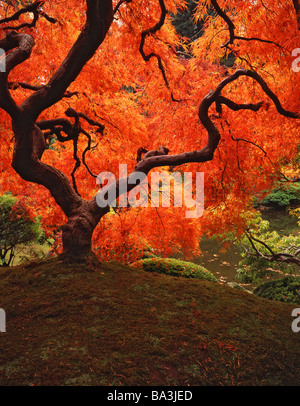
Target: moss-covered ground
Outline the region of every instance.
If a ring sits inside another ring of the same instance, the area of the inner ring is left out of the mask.
[[[294,333],[291,328],[293,305],[268,300],[218,283],[149,273],[114,263],[102,264],[99,272],[92,272],[84,266],[64,265],[56,259],[38,264],[0,269],[0,307],[6,311],[7,333],[0,333],[0,385],[76,386],[89,385],[264,385],[300,385],[300,333]]]

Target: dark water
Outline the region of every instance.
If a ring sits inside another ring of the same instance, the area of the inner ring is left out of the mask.
[[[241,258],[239,253],[233,245],[224,252],[220,252],[221,246],[214,240],[201,241],[200,247],[202,251],[202,256],[193,259],[193,262],[202,265],[216,276],[220,282],[226,283],[229,282],[238,282],[236,279],[236,271],[238,268],[238,264]],[[270,231],[274,230],[283,236],[292,233],[299,233],[299,227],[297,223],[297,219],[288,215],[288,214],[285,210],[265,209],[261,209],[262,219],[270,221]],[[249,289],[253,288],[253,285],[249,284],[244,286]]]

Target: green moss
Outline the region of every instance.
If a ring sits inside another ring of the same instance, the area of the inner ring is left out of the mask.
[[[144,271],[153,272],[162,273],[167,275],[188,278],[192,278],[203,279],[208,280],[212,282],[218,282],[215,276],[202,266],[189,262],[179,260],[171,258],[148,258],[141,260]]]

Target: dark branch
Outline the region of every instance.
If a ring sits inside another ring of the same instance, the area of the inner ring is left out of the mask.
[[[88,138],[88,142],[87,146],[83,152],[82,155],[82,161],[84,165],[88,171],[89,173],[92,177],[97,178],[97,175],[92,172],[86,162],[85,157],[86,153],[91,150],[92,150],[91,141],[92,141],[91,138],[90,134],[85,131],[86,130],[81,129],[81,132]]]
[[[141,33],[141,40],[139,50],[144,60],[147,62],[153,57],[155,57],[160,60],[160,57],[154,53],[149,53],[151,54],[146,55],[143,48],[144,48],[145,40],[147,36],[155,33],[161,29],[164,24],[167,13],[167,11],[163,0],[159,0],[160,7],[161,9],[161,13],[159,21],[152,27],[149,28],[145,30]]]
[[[43,5],[44,1],[35,1],[35,2],[19,10],[11,16],[0,20],[0,24],[18,20],[21,15],[27,13],[32,12],[32,13],[36,11],[37,9]]]
[[[47,84],[43,88],[38,90],[25,100],[21,107],[24,111],[28,111],[34,118],[38,117],[40,113],[60,100],[63,96],[70,85],[77,77],[85,65],[92,57],[103,41],[113,20],[112,0],[87,0],[86,23],[73,46],[65,59]]]
[[[0,40],[0,47],[6,52],[13,50],[7,55],[5,59],[6,67],[6,75],[2,74],[1,76],[7,78],[9,72],[13,69],[18,65],[23,62],[30,57],[34,44],[34,40],[31,35],[18,33],[14,31],[9,31],[5,38]]]
[[[77,187],[76,181],[75,174],[78,168],[80,167],[81,163],[77,153],[78,151],[78,140],[80,132],[80,128],[79,119],[78,115],[75,116],[75,121],[73,125],[74,132],[73,143],[73,159],[75,160],[75,164],[73,170],[71,174],[73,185],[73,187],[76,193],[80,196],[80,194]]]
[[[6,37],[0,40],[0,46],[6,53],[9,52],[5,57],[4,61],[5,65],[5,72],[0,72],[0,107],[4,109],[12,118],[16,117],[20,113],[20,109],[18,108],[9,91],[7,81],[8,76],[12,69],[23,62],[30,57],[34,44],[34,40],[30,35],[26,34],[21,34],[14,31],[10,31],[6,36]]]
[[[11,116],[15,142],[12,166],[21,177],[25,180],[45,186],[68,218],[84,204],[91,208],[95,220],[105,213],[105,209],[101,209],[93,202],[86,202],[78,196],[67,177],[60,171],[42,162],[42,155],[46,148],[45,136],[42,130],[35,123],[38,116],[45,110],[62,99],[70,85],[77,77],[87,62],[94,54],[105,38],[113,19],[112,0],[86,0],[86,21],[85,25],[67,56],[50,80],[46,85],[37,89],[18,107],[11,96],[8,88],[7,77],[11,70],[24,61],[30,56],[34,43],[32,36],[15,32],[8,33],[6,37],[0,40],[0,46],[7,54],[5,58],[6,66],[6,72],[0,74],[0,106]],[[54,131],[58,133],[68,126],[65,122],[62,128],[56,127]]]
[[[288,252],[279,252],[275,253],[271,247],[265,242],[257,238],[252,236],[250,232],[244,231],[251,245],[254,252],[247,250],[246,251],[248,255],[256,256],[258,258],[262,258],[267,260],[271,262],[277,262],[292,263],[300,266],[300,259],[297,257],[300,252],[299,247],[294,247],[295,252],[292,254]],[[255,242],[265,247],[270,254],[264,253],[262,252],[256,247]]]
[[[176,166],[193,162],[206,162],[212,160],[216,149],[219,143],[221,137],[218,129],[214,124],[209,116],[209,110],[212,104],[220,101],[221,93],[226,86],[237,79],[241,76],[247,76],[253,78],[261,86],[263,90],[271,99],[275,105],[279,114],[294,119],[299,118],[299,114],[285,110],[277,97],[270,89],[267,84],[257,72],[241,69],[235,72],[221,81],[215,90],[211,90],[203,99],[200,104],[198,112],[199,119],[206,130],[208,134],[208,140],[206,145],[203,149],[174,155],[158,155],[147,158],[145,157],[138,162],[133,172],[126,179],[128,192],[136,186],[133,180],[135,172],[142,172],[146,176],[151,169],[161,166]],[[115,182],[101,189],[97,198],[98,201],[102,199],[110,188],[116,189],[118,198],[120,192],[120,183],[125,181],[120,179]],[[230,106],[233,102],[233,107],[239,110],[241,105],[244,109],[247,106],[252,110],[256,111],[264,104],[261,102],[257,104],[239,105],[226,98],[221,99]]]
[[[90,125],[98,127],[99,128],[95,131],[103,135],[103,132],[105,128],[104,125],[90,118],[86,115],[84,113],[78,112],[71,108],[68,108],[65,113],[68,117],[74,117],[72,118],[78,117],[82,118],[90,124]]]
[[[259,38],[257,37],[248,37],[234,36],[234,39],[248,41],[256,41],[264,43],[272,44],[277,46],[279,47],[281,46],[277,43],[273,41]],[[224,44],[223,47],[225,46]]]
[[[257,112],[264,104],[264,102],[259,102],[255,104],[250,103],[246,104],[240,104],[236,103],[225,97],[220,95],[216,99],[216,104],[217,110],[220,114],[221,113],[222,105],[223,104],[227,105],[230,109],[235,111],[244,110],[251,110]]]
[[[8,82],[8,88],[14,90],[18,88],[23,88],[23,89],[35,91],[40,90],[44,88],[44,85],[39,85],[37,86],[33,85],[23,82]],[[70,91],[66,91],[63,96],[63,98],[70,98],[74,96],[78,96],[80,94],[76,91],[72,92]]]
[[[230,39],[229,39],[228,43],[233,44],[235,38],[235,34],[234,32],[235,26],[234,24],[224,11],[221,9],[217,1],[218,0],[211,0],[211,3],[215,9],[218,15],[227,23],[230,35]],[[223,46],[225,46],[224,44]]]
[[[227,77],[219,84],[214,92],[215,97],[220,97],[219,96],[226,85],[234,81],[238,78],[242,76],[247,76],[252,78],[259,84],[266,95],[270,97],[274,104],[279,114],[289,118],[293,118],[296,119],[300,117],[299,113],[292,112],[284,109],[280,102],[278,98],[271,90],[267,84],[261,76],[257,73],[253,71],[244,69],[239,69],[231,75]]]
[[[46,133],[47,137],[54,135],[56,136],[59,142],[64,142],[69,141],[74,139],[74,127],[69,121],[69,120],[62,118],[57,118],[59,119],[45,120],[39,121],[35,124],[43,131],[48,130]],[[60,133],[64,132],[67,136],[64,136]]]
[[[72,108],[68,108],[65,113],[67,117],[71,117],[75,120],[73,124],[68,120],[64,118],[61,118],[49,120],[43,120],[36,123],[37,126],[43,131],[47,130],[44,134],[46,140],[54,134],[59,142],[73,141],[73,157],[76,162],[71,174],[74,189],[80,197],[76,183],[75,173],[82,163],[78,155],[78,138],[81,133],[87,137],[88,141],[87,147],[85,149],[82,154],[82,161],[91,176],[97,177],[89,168],[86,162],[85,157],[86,153],[91,149],[91,136],[81,127],[79,118],[82,118],[91,125],[98,127],[97,132],[103,134],[104,126],[100,123],[90,118],[84,114],[76,111]],[[66,136],[62,136],[62,132],[66,134]]]
[[[40,9],[44,3],[44,1],[35,1],[34,3],[30,4],[19,10],[16,13],[9,17],[0,20],[0,24],[3,24],[9,22],[18,20],[21,15],[24,14],[29,13],[33,13],[33,18],[31,22],[29,23],[24,23],[17,26],[7,26],[2,29],[5,30],[19,30],[22,28],[31,28],[35,26],[39,18],[39,16],[42,16],[50,22],[56,24],[57,20],[49,16],[44,12]]]
[[[113,14],[117,14],[116,13],[119,9],[122,4],[126,3],[130,3],[133,1],[131,0],[120,0],[117,4],[113,11]]]
[[[211,0],[211,3],[215,9],[218,15],[227,23],[230,37],[228,41],[221,46],[222,48],[227,47],[229,45],[234,43],[234,40],[255,41],[276,45],[276,46],[281,48],[279,44],[273,41],[268,40],[255,37],[250,38],[238,36],[235,35],[235,26],[231,19],[228,16],[220,7],[217,1],[218,0]]]
[[[164,0],[159,0],[159,4],[161,9],[161,13],[159,21],[152,27],[145,30],[141,33],[141,40],[140,44],[139,51],[144,61],[147,62],[152,58],[156,58],[158,65],[160,71],[163,77],[166,86],[170,91],[170,87],[163,64],[162,59],[159,55],[154,52],[148,53],[150,54],[145,54],[144,47],[147,36],[154,34],[161,29],[165,22],[165,19],[167,14],[167,10],[165,6]],[[171,91],[171,97],[173,101],[178,102],[181,100],[175,99]]]
[[[275,255],[274,251],[263,241],[260,240],[252,236],[249,231],[245,231],[247,238],[251,241],[255,241],[259,243],[265,247],[271,254],[273,256]]]
[[[267,152],[261,147],[257,144],[252,141],[246,139],[240,138],[234,138],[232,135],[231,138],[234,141],[238,141],[236,142],[242,141],[246,143],[249,143],[260,149],[264,154],[266,156],[267,156]]]

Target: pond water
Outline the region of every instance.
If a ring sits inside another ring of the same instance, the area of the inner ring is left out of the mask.
[[[225,251],[227,252],[219,252],[222,246],[214,240],[205,240],[200,243],[200,247],[202,252],[202,255],[193,259],[193,262],[202,265],[216,276],[221,283],[237,282],[245,287],[250,290],[256,285],[253,284],[241,284],[236,279],[236,271],[238,268],[238,264],[241,258],[240,254],[234,246],[232,246]],[[281,235],[293,233],[299,233],[299,227],[297,223],[297,218],[289,216],[286,210],[280,210],[265,208],[261,208],[262,218],[269,221],[270,225],[270,230],[275,230]]]

